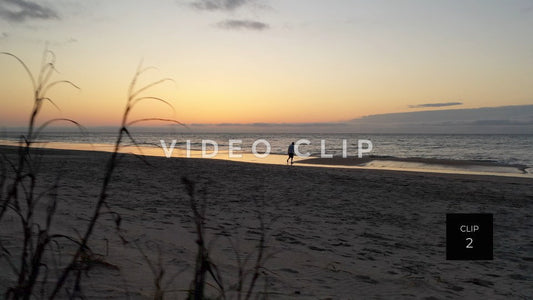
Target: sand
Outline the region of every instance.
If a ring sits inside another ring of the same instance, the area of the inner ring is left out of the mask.
[[[110,187],[108,203],[122,218],[120,234],[129,242],[122,242],[109,215],[101,217],[90,244],[94,251],[102,255],[101,263],[94,263],[83,279],[83,292],[88,298],[145,299],[154,298],[153,276],[139,249],[157,266],[158,259],[165,271],[164,286],[167,299],[184,299],[193,277],[196,248],[188,196],[180,179],[185,176],[196,183],[197,195],[208,203],[206,223],[211,258],[221,272],[230,300],[236,297],[229,291],[237,282],[236,251],[243,257],[254,250],[260,236],[259,215],[264,218],[267,237],[265,254],[269,256],[262,270],[255,292],[270,299],[394,299],[411,298],[434,299],[519,299],[533,296],[533,192],[531,179],[505,177],[357,169],[323,168],[244,163],[219,160],[146,157],[150,165],[130,155],[123,155]],[[85,151],[45,150],[40,164],[38,189],[43,190],[60,177],[59,206],[53,225],[54,231],[76,236],[76,230],[83,231],[91,214],[102,180],[104,165],[109,153]],[[446,261],[445,213],[482,213],[494,213],[494,261]],[[19,223],[11,212],[0,221],[0,242],[14,257],[20,249]],[[0,294],[15,282],[5,260],[0,259]],[[15,153],[11,147],[1,147],[0,151],[12,160]],[[42,213],[46,207],[44,201],[37,209]],[[64,246],[62,254],[70,253],[70,247]],[[214,287],[206,291],[216,296]],[[64,264],[66,260],[60,258],[58,264]],[[52,265],[51,255],[46,261]]]
[[[298,161],[298,164],[304,166],[313,166],[374,169],[381,169],[401,171],[408,171],[432,173],[445,173],[456,174],[479,175],[490,175],[529,178],[533,179],[533,169],[525,165],[515,164],[504,164],[493,162],[484,161],[466,160],[437,159],[433,158],[420,158],[416,157],[410,158],[406,158],[370,156],[365,156],[361,158],[343,158],[339,157],[327,158],[311,158]]]

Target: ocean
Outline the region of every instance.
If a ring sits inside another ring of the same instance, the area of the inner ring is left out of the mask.
[[[241,147],[244,152],[250,152],[254,141],[264,139],[271,145],[271,154],[286,154],[288,145],[302,139],[309,140],[309,144],[304,143],[300,147],[300,153],[308,152],[313,156],[321,156],[321,140],[325,140],[325,153],[331,154],[335,157],[341,157],[343,149],[343,140],[346,140],[348,157],[353,157],[357,155],[359,140],[370,140],[374,149],[366,155],[372,155],[376,157],[415,158],[425,158],[451,160],[461,160],[533,167],[533,135],[498,135],[436,134],[348,134],[278,133],[193,133],[171,132],[167,130],[160,131],[148,131],[133,132],[133,136],[138,144],[148,147],[161,147],[160,140],[164,140],[168,146],[172,140],[177,140],[176,147],[184,149],[188,139],[192,150],[202,150],[202,140],[211,140],[217,142],[220,151],[228,150],[229,140],[239,140],[243,142],[235,145]],[[43,133],[38,140],[44,142],[54,142],[76,144],[82,143],[103,144],[114,144],[116,137],[116,131],[92,132],[53,132]],[[20,136],[20,132],[1,132],[0,140],[17,141]],[[258,150],[264,149],[264,145],[259,144]],[[207,149],[212,148],[208,142]]]

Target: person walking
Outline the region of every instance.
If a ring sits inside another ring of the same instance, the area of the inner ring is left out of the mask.
[[[291,165],[293,165],[294,151],[294,142],[292,142],[292,143],[288,148],[288,152],[287,165],[289,162],[289,158],[291,161]]]

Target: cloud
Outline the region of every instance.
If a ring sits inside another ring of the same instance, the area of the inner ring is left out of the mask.
[[[470,122],[478,120],[529,120],[533,118],[533,105],[519,105],[515,106],[487,107],[478,108],[458,109],[430,110],[411,112],[380,114],[366,116],[352,120],[352,122],[378,123],[382,124],[387,123],[421,123],[444,122]]]
[[[353,132],[380,133],[439,133],[448,134],[452,133],[485,134],[521,134],[533,132],[533,105],[519,105],[515,106],[488,107],[465,109],[452,109],[430,110],[372,115],[351,120]]]
[[[251,30],[256,30],[261,31],[269,28],[270,26],[268,24],[261,22],[257,21],[245,20],[237,20],[232,19],[223,21],[217,23],[216,26],[223,29],[234,30],[246,29]]]
[[[516,121],[505,119],[501,120],[477,120],[469,123],[467,123],[471,125],[488,126],[516,126],[533,125],[533,120],[525,121]]]
[[[445,107],[461,105],[464,103],[460,102],[447,102],[445,103],[430,103],[414,105],[409,105],[409,108],[423,108],[440,107]]]
[[[40,19],[44,20],[55,19],[59,19],[58,14],[53,10],[40,4],[31,1],[25,0],[0,0],[0,18],[5,19],[12,22],[23,22],[29,19]]]
[[[246,4],[250,2],[249,0],[198,0],[191,3],[191,6],[197,9],[202,10],[207,10],[211,11],[218,10],[224,10],[228,11],[233,10]]]
[[[263,4],[263,0],[195,0],[188,3],[193,9],[208,11],[221,11],[230,14],[235,10],[245,6],[252,6],[252,8],[264,9],[271,8],[267,5]],[[267,24],[259,21],[239,19],[228,19],[216,23],[215,26],[222,29],[233,30],[241,30],[241,29],[262,31],[271,27]]]

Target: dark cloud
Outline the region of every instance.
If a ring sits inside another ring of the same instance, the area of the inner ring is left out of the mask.
[[[25,0],[0,0],[0,18],[5,19],[12,22],[23,22],[29,19],[40,19],[44,20],[55,19],[59,19],[58,14],[53,10],[40,4],[31,1]]]
[[[8,38],[9,34],[5,32],[2,32],[0,35],[0,39],[3,39]]]
[[[449,122],[453,123],[462,122],[471,122],[477,120],[528,120],[532,119],[533,113],[533,105],[520,105],[516,106],[488,107],[479,108],[461,109],[427,110],[423,111],[394,113],[371,115],[351,120],[352,122],[379,123],[420,123],[443,122]]]
[[[461,105],[464,103],[460,102],[447,102],[445,103],[430,103],[414,105],[409,105],[409,108],[423,108],[440,107],[445,107]]]
[[[521,134],[533,132],[533,105],[520,105],[516,106],[487,107],[467,109],[450,109],[430,110],[365,116],[351,121],[354,132],[383,133],[439,133],[448,134],[452,133],[487,134]]]
[[[240,29],[257,30],[261,31],[269,28],[269,25],[265,23],[257,21],[243,20],[226,20],[220,22],[215,25],[218,27],[224,29],[235,30],[235,29],[239,30]]]
[[[516,126],[533,125],[533,121],[517,121],[505,119],[503,120],[478,120],[468,123],[470,125],[491,126]]]
[[[191,3],[194,8],[201,10],[211,10],[209,11],[218,10],[233,10],[246,4],[250,2],[249,0],[198,0]]]

